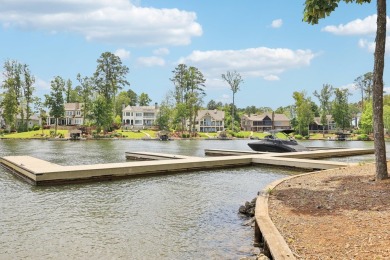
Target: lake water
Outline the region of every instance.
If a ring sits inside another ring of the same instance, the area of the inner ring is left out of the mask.
[[[271,182],[297,172],[269,167],[258,166],[238,168],[190,172],[160,176],[154,176],[104,182],[43,187],[32,186],[15,177],[0,167],[0,259],[237,259],[250,254],[253,241],[253,229],[242,225],[245,220],[238,213],[239,206],[255,197],[258,192]],[[164,142],[135,140],[110,140],[67,142],[58,142],[39,140],[0,140],[0,157],[11,155],[28,155],[63,165],[93,164],[98,163],[125,162],[125,151],[138,151],[159,152],[204,157],[204,149],[223,149],[250,150],[247,144],[249,140],[213,141],[203,141],[189,140]],[[373,147],[373,142],[351,142],[301,141],[303,145],[311,146],[344,147]],[[336,159],[347,161],[373,161],[373,155]]]

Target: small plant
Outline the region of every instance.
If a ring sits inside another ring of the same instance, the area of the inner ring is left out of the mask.
[[[294,139],[301,140],[303,139],[303,136],[299,134],[298,134],[294,136],[296,138]]]
[[[272,195],[273,191],[273,189],[272,188],[268,188],[266,192],[268,195]]]
[[[369,136],[366,134],[361,134],[357,136],[357,140],[362,141],[368,141],[369,140]]]

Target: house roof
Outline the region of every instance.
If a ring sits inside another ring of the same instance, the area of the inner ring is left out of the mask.
[[[40,120],[40,116],[36,114],[31,114],[29,120]],[[19,120],[21,120],[21,115],[19,114],[15,117]],[[26,120],[26,115],[23,117],[25,117],[24,119]]]
[[[83,103],[79,103],[77,102],[75,103],[66,103],[65,102],[64,107],[66,111],[69,110],[81,110],[81,109],[83,105]]]
[[[157,106],[131,106],[129,105],[125,107],[122,111],[127,112],[125,111],[138,112],[154,112],[159,109],[155,107]]]
[[[318,125],[322,125],[321,121],[321,117],[314,117],[314,123]],[[333,120],[332,115],[326,115],[326,119],[328,122]]]
[[[270,117],[268,118],[272,119],[272,113],[264,113],[260,115],[255,114],[249,115],[251,116],[246,115],[244,116],[248,119],[252,121],[263,121],[266,117]],[[274,121],[290,121],[288,117],[284,114],[279,114],[275,113],[274,116]]]
[[[221,121],[223,120],[225,116],[225,112],[224,111],[216,110],[199,110],[197,115],[196,120],[199,120],[203,118],[208,115],[212,117],[213,119],[217,121]]]

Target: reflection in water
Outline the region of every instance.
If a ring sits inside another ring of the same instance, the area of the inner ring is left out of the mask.
[[[269,183],[292,172],[283,169],[260,167],[239,168],[192,172],[162,176],[154,176],[106,182],[46,187],[34,187],[21,181],[0,167],[0,250],[2,259],[103,259],[151,259],[155,258],[170,259],[238,259],[249,254],[252,245],[253,229],[241,226],[243,221],[237,213],[239,205],[252,198]],[[111,140],[68,142],[55,142],[35,140],[0,140],[0,155],[29,155],[63,165],[91,164],[125,161],[124,151],[145,151],[200,156],[204,156],[204,149],[209,148],[240,150],[248,150],[247,141],[172,141],[168,142]],[[348,142],[341,143],[331,142],[304,142],[309,146],[339,146],[344,145],[361,147],[372,143]]]

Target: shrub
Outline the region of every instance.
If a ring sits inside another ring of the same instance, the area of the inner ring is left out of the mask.
[[[362,141],[368,141],[369,140],[369,136],[366,134],[361,134],[357,136],[357,140]]]
[[[34,125],[33,128],[34,131],[40,130],[40,126],[38,125]]]
[[[294,136],[296,138],[294,139],[301,140],[303,139],[303,136],[299,134],[298,134]]]

